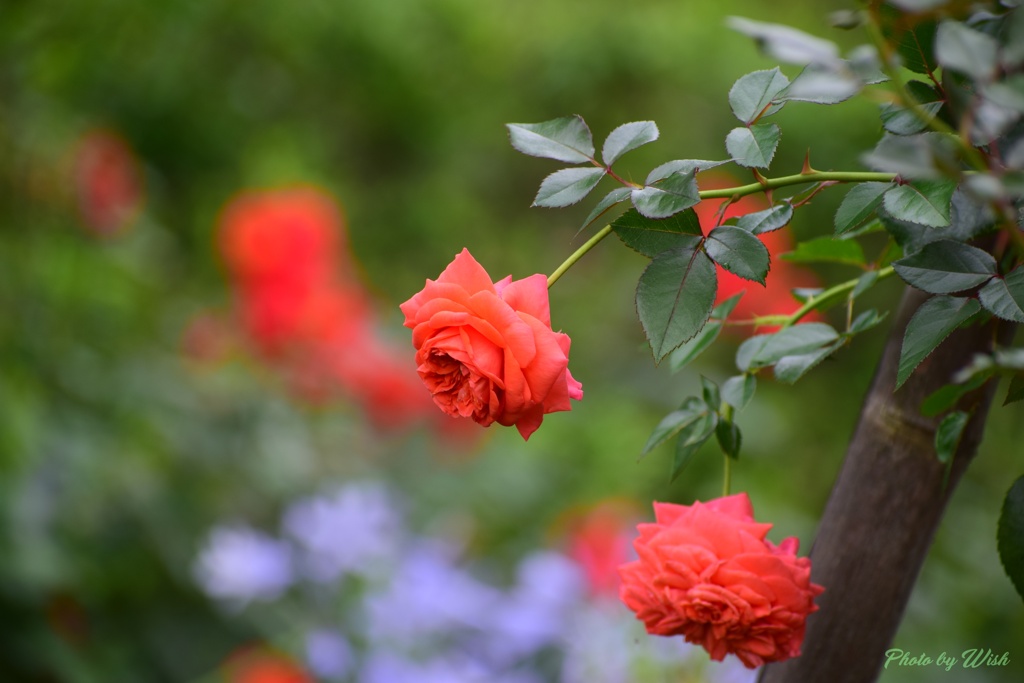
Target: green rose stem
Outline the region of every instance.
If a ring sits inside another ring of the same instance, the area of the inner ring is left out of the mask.
[[[792,326],[809,313],[827,304],[854,289],[860,280],[859,277],[838,284],[810,298],[796,311],[792,314],[783,318],[779,323],[783,327]],[[889,277],[895,273],[893,266],[888,266],[877,271],[878,273],[876,282]]]
[[[896,174],[875,172],[814,171],[807,173],[803,173],[775,178],[767,178],[762,181],[732,188],[703,191],[699,192],[700,199],[725,198],[737,198],[786,186],[827,181],[850,183],[863,182],[891,182],[896,179]],[[571,255],[548,277],[547,283],[548,289],[584,255],[614,230],[611,225],[607,225],[598,232]]]

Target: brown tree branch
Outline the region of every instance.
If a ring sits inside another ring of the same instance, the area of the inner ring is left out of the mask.
[[[906,290],[843,465],[825,509],[811,553],[813,581],[827,588],[817,601],[821,610],[810,616],[801,657],[765,667],[759,683],[803,683],[822,680],[831,683],[865,683],[877,679],[913,588],[951,493],[977,450],[996,384],[994,380],[965,396],[958,407],[972,413],[953,462],[947,486],[943,487],[945,469],[935,456],[934,435],[939,419],[920,415],[921,400],[944,384],[977,353],[989,351],[997,340],[1002,345],[1012,341],[1013,326],[994,320],[955,331],[921,365],[899,391],[893,394],[901,344],[907,323],[928,295],[913,289]]]

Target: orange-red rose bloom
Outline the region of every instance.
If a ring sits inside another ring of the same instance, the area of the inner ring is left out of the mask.
[[[755,523],[750,500],[745,492],[690,506],[654,502],[656,523],[638,525],[640,536],[633,543],[640,559],[620,566],[622,601],[643,621],[649,634],[669,636],[682,635],[689,642],[703,646],[714,660],[721,661],[726,654],[735,654],[749,668],[798,656],[804,636],[806,617],[818,608],[812,601],[824,588],[810,582],[810,559],[796,557],[798,539],[789,537],[777,547],[764,539],[772,524]]]
[[[450,416],[469,417],[485,427],[495,422],[507,426],[515,425],[525,440],[539,427],[545,413],[570,410],[570,399],[582,399],[582,386],[568,371],[569,336],[552,331],[546,277],[539,274],[512,282],[511,275],[495,284],[482,266],[464,249],[435,281],[427,280],[425,288],[401,305],[406,327],[412,328],[418,373],[439,407]]]

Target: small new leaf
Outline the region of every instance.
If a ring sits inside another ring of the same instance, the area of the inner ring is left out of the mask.
[[[718,288],[714,265],[704,252],[683,248],[675,248],[659,254],[652,260],[639,279],[636,296],[637,311],[646,336],[650,343],[656,363],[660,363],[671,351],[697,334],[709,318]]]
[[[674,174],[679,173],[685,174],[691,171],[698,172],[703,171],[723,165],[730,162],[731,160],[712,161],[706,160],[673,160],[660,165],[654,168],[649,174],[645,182],[646,185],[653,185],[662,180]]]
[[[719,387],[715,382],[701,375],[702,396],[709,409],[713,411],[718,411],[722,401]]]
[[[705,249],[709,257],[726,270],[744,279],[754,281],[764,285],[770,262],[769,252],[763,243],[755,236],[739,227],[724,225],[711,230],[705,242]]]
[[[717,440],[721,449],[725,455],[733,459],[738,459],[742,441],[741,433],[737,425],[731,420],[720,419],[718,421],[715,432]]]
[[[754,234],[761,234],[780,229],[791,222],[793,215],[793,207],[788,201],[784,201],[770,208],[743,215],[736,219],[736,226]]]
[[[545,158],[549,158],[569,163],[581,163],[592,161],[595,152],[591,132],[581,116],[575,115],[533,124],[523,124],[515,123],[507,124],[512,146],[517,150],[528,155]]]
[[[606,166],[610,166],[625,153],[658,139],[659,131],[654,121],[641,121],[623,124],[612,131],[605,140],[602,151],[602,157]]]
[[[939,240],[927,244],[919,251],[892,263],[896,273],[906,282],[912,286],[932,294],[947,294],[967,290],[985,283],[996,274],[996,263],[994,258],[985,251],[954,240]]]
[[[920,306],[908,323],[903,340],[898,367],[895,389],[899,389],[921,362],[955,329],[977,314],[982,309],[977,299],[959,298],[939,295],[930,298]]]
[[[786,384],[793,384],[825,359],[844,345],[845,340],[839,340],[827,346],[810,352],[784,356],[777,361],[774,366],[774,377],[780,382]]]
[[[751,374],[742,374],[730,378],[722,385],[721,392],[722,400],[733,407],[737,412],[741,410],[747,405],[754,395],[756,388],[756,377]]]
[[[600,217],[612,207],[617,204],[627,200],[630,196],[631,191],[630,188],[620,187],[612,190],[599,202],[589,214],[581,227],[581,231],[591,224]]]
[[[753,168],[768,168],[773,158],[781,137],[781,131],[777,125],[760,123],[749,127],[742,127],[734,128],[728,135],[726,139],[726,148],[733,160],[741,166]]]
[[[587,195],[599,182],[606,172],[604,168],[570,168],[557,171],[546,177],[542,183],[533,204],[535,206],[554,208],[567,206],[577,203]]]
[[[743,342],[737,350],[736,365],[743,373],[774,364],[786,356],[803,355],[817,350],[838,340],[840,336],[835,329],[825,323],[805,323],[785,328],[773,334],[756,335]]]
[[[746,74],[737,80],[731,88],[728,96],[730,105],[735,116],[743,123],[749,125],[763,116],[767,116],[781,108],[781,104],[772,104],[774,99],[789,86],[790,80],[776,67],[770,70],[758,71]]]

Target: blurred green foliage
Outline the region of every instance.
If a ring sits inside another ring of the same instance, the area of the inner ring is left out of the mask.
[[[446,509],[473,520],[479,552],[500,561],[547,542],[553,522],[570,506],[616,496],[684,502],[718,495],[721,467],[710,447],[670,486],[668,452],[635,459],[657,419],[698,387],[697,371],[723,381],[735,343],[712,350],[698,368],[673,377],[653,366],[633,310],[633,289],[644,260],[612,243],[589,255],[551,291],[554,325],[573,336],[572,369],[588,393],[572,412],[551,416],[526,447],[513,431],[492,428],[472,459],[455,457],[425,435],[375,434],[351,406],[303,407],[254,364],[240,359],[212,369],[182,357],[181,336],[194,313],[225,307],[230,298],[212,243],[218,210],[237,190],[299,181],[319,183],[341,198],[352,247],[395,339],[407,341],[396,307],[466,245],[494,277],[552,271],[580,242],[574,235],[590,204],[559,211],[528,209],[540,179],[556,166],[512,152],[503,124],[580,113],[600,138],[624,120],[655,120],[663,137],[620,162],[620,173],[640,173],[669,158],[721,158],[732,121],[725,95],[738,75],[773,65],[745,38],[723,28],[725,12],[791,24],[851,47],[862,37],[824,28],[826,13],[845,4],[805,0],[778,5],[655,0],[630,7],[610,0],[498,3],[463,0],[361,2],[184,0],[165,2],[8,0],[0,15],[0,558],[0,681],[188,681],[210,672],[238,644],[259,637],[253,627],[216,611],[193,588],[189,567],[204,531],[225,518],[269,522],[285,501],[328,479],[377,470],[404,484],[425,522],[442,524]],[[774,538],[797,534],[807,542],[838,467],[885,331],[878,329],[791,389],[762,381],[753,405],[739,417],[745,442],[732,487],[750,491],[761,518],[775,522]],[[957,492],[897,642],[902,649],[932,653],[988,646],[1018,659],[1024,615],[995,555],[995,519],[1023,433],[1007,410],[996,412],[980,457]],[[76,211],[70,168],[76,140],[96,126],[119,132],[144,166],[145,208],[128,233],[101,240],[84,229]],[[826,111],[794,104],[776,117],[784,136],[773,169],[795,173],[808,149],[818,168],[852,168],[881,133],[874,105],[854,100]],[[793,228],[801,237],[828,234],[839,197],[825,194],[799,213]],[[885,672],[883,681],[932,681],[931,673],[901,668]],[[992,669],[970,680],[1015,680],[1012,672]],[[899,285],[889,282],[875,297],[895,299]]]

